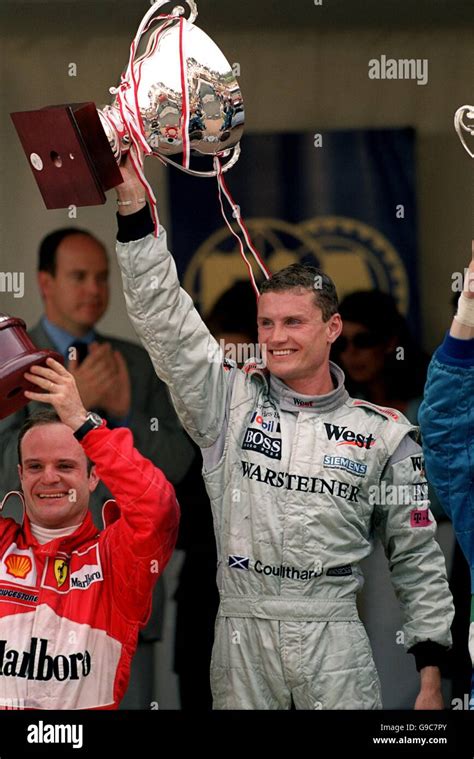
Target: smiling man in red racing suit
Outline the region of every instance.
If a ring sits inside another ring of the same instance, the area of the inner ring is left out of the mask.
[[[26,392],[28,399],[49,402],[57,411],[30,418],[19,438],[19,469],[25,512],[22,526],[10,519],[0,518],[0,708],[51,709],[117,709],[126,689],[139,629],[145,625],[150,612],[153,586],[170,558],[177,538],[179,511],[173,488],[161,471],[135,449],[131,432],[127,428],[108,429],[97,414],[88,414],[83,407],[72,374],[51,358],[47,367],[34,367],[26,377],[38,386],[38,392]],[[98,533],[88,508],[89,496],[101,479],[116,498],[104,505],[105,531]]]

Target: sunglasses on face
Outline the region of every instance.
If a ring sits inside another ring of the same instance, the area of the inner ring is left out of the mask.
[[[380,336],[370,332],[358,332],[350,338],[341,335],[336,342],[335,345],[340,352],[346,351],[350,344],[357,349],[365,349],[374,347],[378,345],[382,342]]]

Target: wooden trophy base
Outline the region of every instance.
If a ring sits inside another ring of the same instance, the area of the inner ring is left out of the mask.
[[[123,182],[122,176],[109,144],[94,103],[84,103],[52,106],[33,111],[11,113],[11,117],[46,206],[49,209],[67,208],[72,205],[81,206],[104,204],[106,200],[105,192]]]

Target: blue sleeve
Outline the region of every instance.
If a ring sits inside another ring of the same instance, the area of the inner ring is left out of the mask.
[[[440,363],[451,366],[471,367],[474,366],[474,339],[465,340],[452,337],[448,332],[443,342],[434,355]]]
[[[423,402],[420,407],[419,418],[428,478],[434,486],[443,507],[451,520],[462,548],[471,565],[474,557],[474,469],[473,464],[474,444],[474,340],[461,340],[448,335],[434,355],[430,364]]]

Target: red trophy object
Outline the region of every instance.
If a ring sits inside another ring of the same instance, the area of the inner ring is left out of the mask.
[[[26,331],[26,323],[21,319],[0,313],[0,419],[6,418],[30,402],[24,395],[24,390],[38,391],[38,387],[27,381],[24,377],[24,373],[30,370],[33,365],[46,365],[46,360],[50,357],[64,364],[63,356],[51,350],[39,350],[32,342]]]

